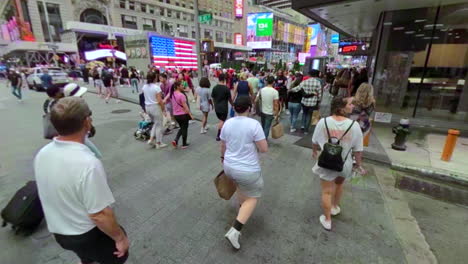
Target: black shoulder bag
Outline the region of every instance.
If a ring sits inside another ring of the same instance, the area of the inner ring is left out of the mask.
[[[343,138],[349,131],[352,127],[355,121],[352,122],[352,123],[341,137],[338,139],[336,137],[332,137],[338,140],[333,144],[332,138],[330,135],[327,123],[325,118],[324,120],[328,136],[328,142],[324,144],[323,149],[318,159],[318,166],[327,169],[339,172],[343,171],[344,164],[348,156],[351,151],[351,148],[343,160],[342,154],[343,148],[340,143]]]

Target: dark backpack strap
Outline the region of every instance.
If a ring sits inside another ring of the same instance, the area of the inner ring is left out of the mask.
[[[345,132],[340,138],[339,140],[340,142],[343,138],[349,131],[352,127],[355,122],[353,119],[352,123]]]
[[[328,137],[329,141],[331,139],[330,132],[329,134],[329,129],[327,123],[326,118],[324,118],[325,125]]]

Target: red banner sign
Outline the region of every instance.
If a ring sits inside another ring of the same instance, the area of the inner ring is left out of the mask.
[[[243,16],[243,0],[235,0],[235,17],[238,18],[242,18]]]
[[[241,33],[235,33],[234,36],[234,44],[237,45],[243,45],[243,37]]]

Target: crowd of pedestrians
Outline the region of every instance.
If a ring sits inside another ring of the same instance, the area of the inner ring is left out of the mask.
[[[363,136],[370,132],[370,119],[375,107],[372,85],[368,83],[366,70],[345,69],[340,71],[334,78],[312,69],[306,76],[300,72],[252,72],[245,70],[238,74],[226,69],[216,73],[212,78],[202,77],[195,85],[188,70],[162,72],[155,68],[149,68],[147,74],[134,68],[95,67],[88,72],[99,95],[107,104],[112,96],[119,101],[118,85],[126,86],[139,95],[141,108],[152,123],[148,145],[157,149],[165,149],[164,136],[178,130],[170,144],[175,148],[187,149],[189,145],[189,126],[194,118],[192,110],[194,102],[198,101],[202,116],[200,134],[207,134],[209,111],[214,110],[218,120],[216,138],[220,143],[222,167],[226,176],[232,180],[237,188],[233,199],[237,202],[238,213],[225,237],[235,249],[240,249],[240,237],[242,228],[252,215],[262,194],[264,184],[259,154],[268,152],[269,134],[273,121],[289,114],[289,131],[294,134],[300,129],[297,124],[302,110],[301,132],[305,135],[309,133],[311,125],[315,125],[312,137],[312,157],[320,161],[311,166],[312,172],[320,178],[322,192],[321,199],[323,213],[317,220],[327,230],[332,230],[332,217],[341,213],[340,203],[345,180],[350,178],[354,171],[365,172],[362,166]],[[62,247],[76,253],[83,263],[124,263],[128,257],[129,241],[123,228],[118,223],[110,206],[115,200],[108,186],[104,168],[100,160],[101,154],[89,140],[90,134],[94,134],[91,109],[81,97],[87,89],[71,83],[62,89],[50,83],[47,93],[49,97],[43,107],[58,135],[47,145],[40,150],[35,159],[35,175],[48,227]],[[330,114],[313,124],[313,113],[318,111],[324,99],[324,94],[329,94]],[[12,71],[8,77],[13,94],[20,99],[21,76]],[[340,148],[339,170],[327,163],[333,151],[326,152],[332,148]]]

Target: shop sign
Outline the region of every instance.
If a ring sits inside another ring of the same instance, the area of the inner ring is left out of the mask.
[[[380,112],[375,112],[374,122],[387,123],[391,123],[392,117],[392,113]]]
[[[235,33],[234,36],[234,44],[237,45],[243,45],[243,37],[241,33]]]
[[[341,54],[350,54],[366,52],[367,48],[365,43],[351,43],[353,44],[342,45],[340,44],[338,51]]]
[[[235,0],[235,17],[238,18],[242,18],[243,16],[243,0]]]

